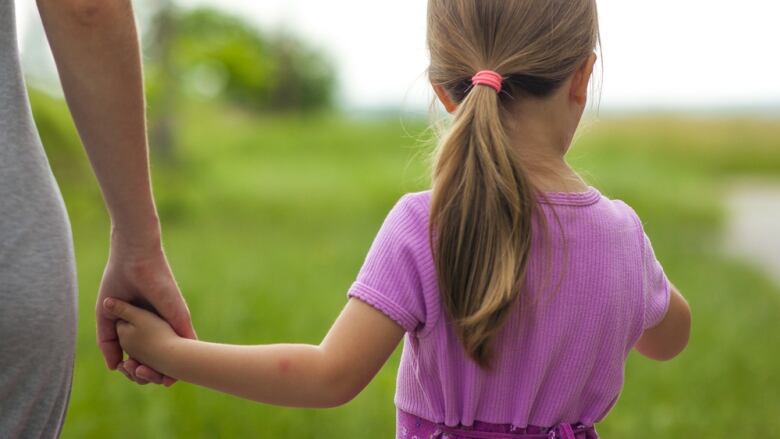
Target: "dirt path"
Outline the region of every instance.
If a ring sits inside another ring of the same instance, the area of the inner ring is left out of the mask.
[[[780,286],[780,180],[749,180],[736,183],[727,192],[727,201],[728,216],[725,233],[725,246],[728,251],[732,251],[754,263],[765,270]]]

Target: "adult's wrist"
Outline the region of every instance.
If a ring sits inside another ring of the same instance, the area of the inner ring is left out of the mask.
[[[146,252],[152,250],[157,250],[161,248],[161,226],[158,217],[155,215],[145,220],[129,223],[125,222],[119,223],[113,222],[111,228],[111,247],[120,250],[127,250],[133,252]]]

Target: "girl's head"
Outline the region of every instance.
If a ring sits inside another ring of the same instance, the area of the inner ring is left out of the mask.
[[[431,241],[444,306],[467,353],[482,367],[489,369],[493,355],[490,344],[519,298],[530,250],[532,218],[536,216],[538,192],[527,172],[527,151],[523,150],[523,130],[529,127],[528,120],[544,121],[548,137],[558,141],[561,155],[566,151],[584,109],[599,36],[596,0],[428,0],[428,45],[431,59],[429,77],[440,100],[454,116],[453,124],[442,138],[437,150],[433,173],[433,195],[431,213]],[[472,77],[481,70],[493,70],[505,78],[500,93],[489,87],[472,85]]]

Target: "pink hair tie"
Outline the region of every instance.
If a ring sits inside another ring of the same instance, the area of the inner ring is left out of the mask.
[[[495,71],[489,70],[484,70],[479,72],[474,76],[472,78],[472,84],[476,86],[477,85],[484,85],[488,86],[492,88],[498,93],[500,93],[502,89],[503,77]]]

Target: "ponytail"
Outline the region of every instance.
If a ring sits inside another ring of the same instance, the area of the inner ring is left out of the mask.
[[[442,140],[435,158],[431,209],[430,236],[442,302],[457,335],[469,357],[486,370],[492,367],[493,351],[491,343],[519,298],[528,263],[531,239],[531,221],[536,209],[534,191],[525,176],[517,153],[510,147],[498,93],[487,87],[473,86],[455,112],[453,125]]]
[[[538,219],[542,241],[549,243],[546,215],[538,215],[537,197],[544,198],[544,193],[536,191],[522,167],[518,151],[523,145],[509,145],[508,130],[511,118],[522,117],[510,101],[547,98],[569,78],[596,47],[600,38],[596,0],[428,0],[427,44],[431,60],[427,75],[433,85],[442,87],[458,105],[452,125],[440,142],[433,163],[430,240],[443,306],[468,356],[485,369],[491,369],[494,353],[491,344],[514,307],[530,306],[537,300],[517,300],[532,296],[523,292],[531,245],[533,221]],[[473,74],[483,67],[489,67],[504,75],[502,84],[486,83],[496,89],[474,85]],[[548,276],[551,271],[551,256],[548,251]]]

